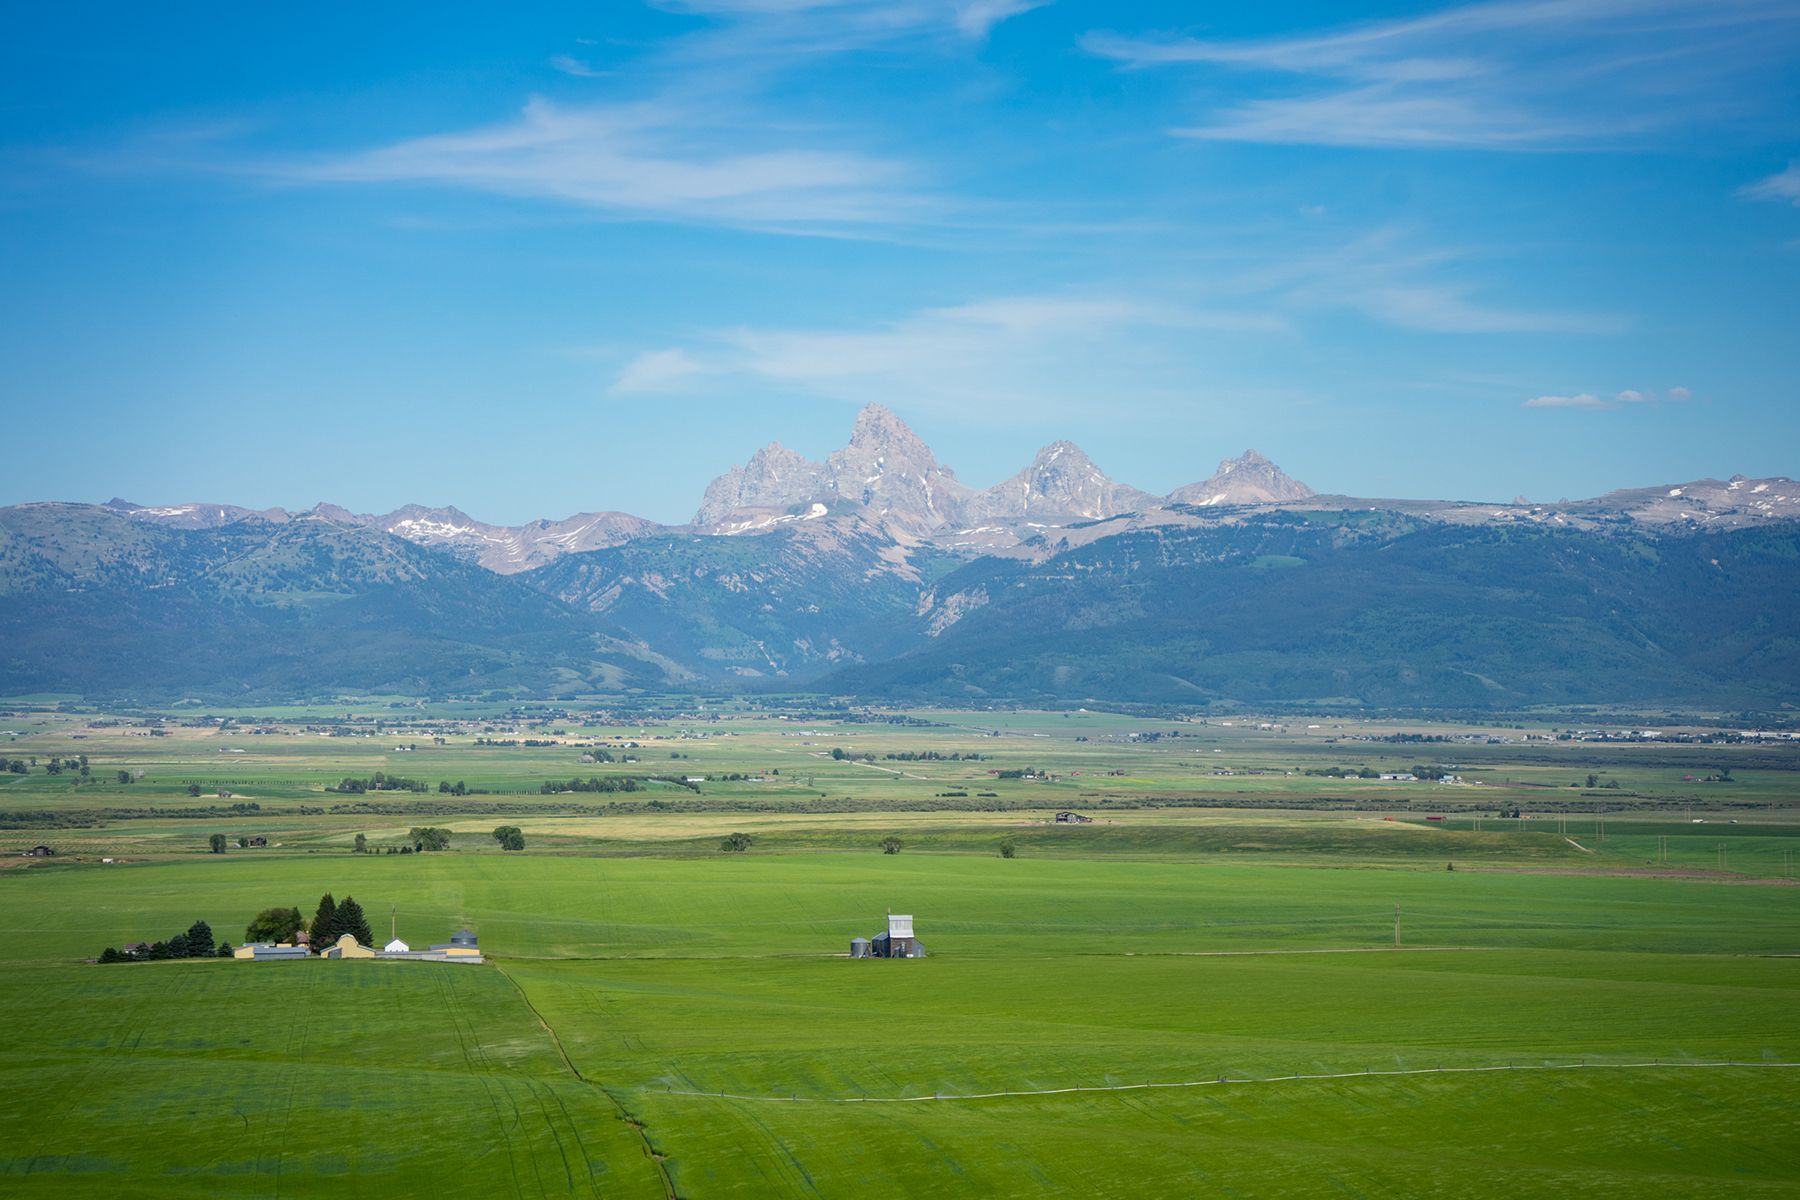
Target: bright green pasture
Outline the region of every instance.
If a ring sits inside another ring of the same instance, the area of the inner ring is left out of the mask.
[[[1222,1088],[886,1106],[766,1104],[649,1095],[639,1108],[683,1196],[854,1196],[1289,1197],[1603,1197],[1790,1196],[1800,1193],[1800,1153],[1792,1136],[1794,1106],[1800,1097],[1792,1072],[1738,1070],[1448,1076],[1231,1086]],[[866,1053],[882,1053],[888,1042],[873,1041]]]
[[[662,1171],[689,1200],[718,1196],[1661,1195],[1800,1194],[1800,1071],[1755,1067],[1622,1069],[1631,1062],[1799,1062],[1800,943],[1800,888],[1708,878],[1456,870],[1431,862],[1370,860],[1321,844],[1277,861],[1238,852],[1074,857],[812,851],[708,856],[231,854],[108,867],[59,863],[0,873],[0,1193],[82,1195],[665,1195]],[[203,917],[232,942],[260,907],[312,904],[323,890],[356,895],[384,939],[389,908],[415,945],[471,924],[494,961],[483,967],[374,962],[81,964],[105,945],[166,936]],[[1425,1074],[867,1106],[836,1100],[1403,1069]],[[877,933],[887,909],[914,913],[931,958],[890,963],[842,958],[851,935]],[[1582,1061],[1605,1065],[1568,1073],[1435,1074],[1435,1068]],[[1373,822],[1383,839],[1486,837]],[[1397,904],[1404,949],[1392,949]]]
[[[724,855],[695,859],[458,855],[361,856],[340,854],[261,858],[243,854],[139,865],[39,867],[0,875],[0,960],[76,959],[113,945],[168,936],[200,917],[234,942],[257,910],[280,903],[309,911],[321,892],[354,895],[380,928],[397,907],[400,936],[414,943],[440,940],[460,924],[476,926],[485,948],[502,957],[651,957],[843,954],[852,935],[870,935],[888,910],[913,912],[933,954],[959,958],[1022,953],[1042,956],[1147,954],[1219,949],[1391,946],[1396,904],[1406,944],[1710,953],[1800,953],[1800,888],[1669,878],[1370,868],[1266,866],[1218,855],[1211,861],[1074,860],[876,853],[854,854]]]
[[[1557,951],[1418,951],[1108,957],[1078,955],[809,962],[775,959],[507,963],[583,1073],[641,1092],[692,1091],[815,1099],[999,1092],[1260,1076],[1580,1061],[1800,1061],[1800,1032],[1786,1019],[1800,984],[1800,961]],[[882,1039],[902,1030],[904,1044],[891,1054]]]
[[[0,1192],[10,1196],[663,1196],[660,1172],[605,1091],[577,1080],[507,980],[493,971],[418,963],[247,963],[216,961],[105,968],[13,964],[0,977],[0,1023],[8,1050],[0,1060]]]

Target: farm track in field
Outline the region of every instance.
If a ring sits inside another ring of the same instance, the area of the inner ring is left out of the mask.
[[[1329,1081],[1387,1077],[1432,1076],[1525,1072],[1734,1069],[1760,1070],[1800,1068],[1800,1062],[1656,1062],[1501,1064],[1485,1066],[1383,1070],[1231,1078],[1226,1076],[1201,1080],[1012,1090],[985,1093],[917,1095],[892,1097],[808,1097],[796,1095],[750,1095],[721,1092],[671,1090],[644,1094],[768,1103],[863,1104],[940,1102],[1022,1098],[1070,1094],[1107,1093],[1292,1082]]]
[[[612,1090],[604,1085],[585,1077],[572,1061],[555,1029],[544,1018],[526,992],[504,968],[495,962],[494,967],[518,994],[521,1000],[551,1041],[565,1067],[576,1080],[601,1092],[618,1112],[619,1116],[636,1134],[645,1156],[655,1165],[666,1196],[671,1200],[676,1200],[677,1194],[662,1157],[655,1150],[649,1139],[645,1125],[627,1110]]]

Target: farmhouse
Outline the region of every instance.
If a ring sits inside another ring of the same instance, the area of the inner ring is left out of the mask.
[[[1056,823],[1068,823],[1072,824],[1085,823],[1091,823],[1092,818],[1075,812],[1064,811],[1056,813],[1055,818]]]

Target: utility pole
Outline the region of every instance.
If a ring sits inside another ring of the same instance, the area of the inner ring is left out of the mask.
[[[1397,948],[1401,946],[1400,907],[1396,902],[1394,910],[1394,946]]]

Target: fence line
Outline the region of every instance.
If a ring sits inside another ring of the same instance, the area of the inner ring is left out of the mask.
[[[1277,1076],[1225,1076],[1198,1080],[1012,1090],[980,1093],[939,1093],[891,1097],[872,1096],[830,1097],[791,1095],[752,1095],[715,1091],[665,1089],[659,1094],[648,1088],[636,1089],[641,1093],[767,1103],[862,1104],[984,1100],[1069,1094],[1208,1087],[1305,1081],[1322,1081],[1386,1077],[1495,1073],[1530,1071],[1719,1069],[1800,1069],[1798,1062],[1704,1061],[1677,1060],[1666,1063],[1655,1060],[1646,1062],[1592,1062],[1525,1064],[1373,1070],[1317,1074],[1296,1074]]]

